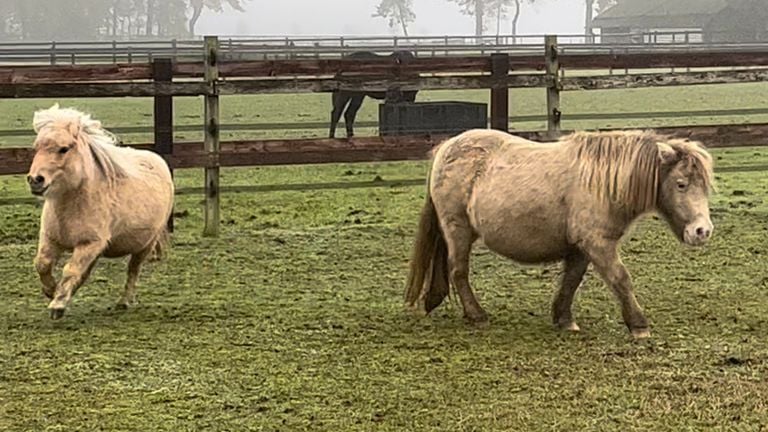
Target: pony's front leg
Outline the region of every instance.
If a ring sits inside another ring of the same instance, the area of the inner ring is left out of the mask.
[[[633,292],[631,276],[619,257],[618,250],[618,242],[614,240],[600,239],[589,245],[586,251],[596,270],[611,288],[621,305],[623,320],[633,336],[638,339],[650,337],[650,331],[648,322]]]
[[[104,250],[106,246],[106,241],[96,241],[76,247],[69,262],[64,266],[62,278],[57,287],[54,298],[50,303],[48,307],[51,311],[51,319],[57,319],[61,318],[72,297],[88,277],[97,260]]]
[[[574,321],[572,315],[572,304],[577,290],[583,279],[589,264],[589,260],[585,254],[580,251],[574,251],[565,258],[564,265],[564,271],[560,287],[554,299],[552,306],[552,317],[554,325],[562,329],[572,331],[580,331],[579,327]]]
[[[47,240],[43,234],[40,240],[37,253],[34,261],[34,265],[37,272],[43,285],[42,290],[43,294],[49,299],[53,299],[55,293],[57,282],[53,275],[53,270],[60,256],[61,251]]]

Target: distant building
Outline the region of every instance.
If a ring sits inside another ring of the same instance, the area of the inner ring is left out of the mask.
[[[600,29],[601,43],[654,43],[677,42],[745,42],[768,41],[768,0],[620,0],[617,4],[600,13],[592,22],[593,28]]]

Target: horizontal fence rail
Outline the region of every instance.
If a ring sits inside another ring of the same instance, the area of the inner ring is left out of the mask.
[[[425,134],[393,137],[358,137],[347,140],[321,138],[248,140],[222,142],[218,155],[212,156],[204,151],[202,142],[175,143],[170,158],[170,163],[173,169],[202,167],[214,162],[223,167],[363,162],[425,160],[433,147],[449,135]],[[752,124],[748,125],[711,125],[664,127],[652,128],[657,132],[674,137],[686,138],[703,141],[708,148],[751,147],[768,146],[768,124]],[[0,148],[0,175],[22,174],[27,172],[35,152],[30,148]],[[545,131],[513,131],[515,135],[541,142],[551,139]],[[131,144],[131,148],[154,149],[153,143]],[[622,130],[606,128],[600,130]],[[566,134],[573,131],[562,131]]]
[[[537,51],[544,42],[544,35],[444,36],[370,36],[250,37],[236,36],[220,38],[220,56],[230,60],[340,57],[355,51],[363,50],[384,53],[397,49],[408,49],[420,57],[459,55],[473,53],[485,55],[495,52],[518,55]],[[70,64],[93,63],[147,63],[158,57],[170,57],[177,61],[202,61],[204,49],[202,39],[180,40],[165,40],[14,42],[0,42],[0,63]],[[702,31],[662,31],[638,33],[612,34],[605,39],[600,35],[559,35],[562,52],[579,51],[590,54],[636,51],[651,52],[661,50],[687,51],[694,50],[706,51],[721,50],[732,52],[767,49],[768,41],[746,43],[706,42]]]
[[[471,57],[419,58],[401,64],[389,59],[362,60],[358,59],[346,59],[224,62],[219,65],[220,74],[230,83],[235,78],[298,78],[334,77],[338,74],[347,75],[351,80],[355,75],[368,79],[377,75],[384,78],[409,76],[449,74],[453,76],[491,74],[491,57]],[[559,54],[560,68],[580,70],[735,67],[740,69],[768,67],[768,49],[748,54],[734,53],[706,53],[654,54],[632,53],[589,55],[581,54]],[[114,65],[35,66],[0,66],[0,85],[35,84],[55,84],[85,82],[89,83],[135,81],[152,81],[151,65],[118,64]],[[520,79],[516,71],[544,71],[545,61],[541,54],[522,57],[509,57],[510,80]],[[204,67],[199,63],[186,63],[173,64],[174,79],[201,79],[204,74]],[[705,79],[713,75],[725,77],[737,73],[749,73],[750,70],[691,71],[690,76]],[[668,76],[683,76],[678,72]]]

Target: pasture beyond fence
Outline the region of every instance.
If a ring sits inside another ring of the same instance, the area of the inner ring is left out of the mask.
[[[33,66],[0,66],[0,98],[154,97],[154,143],[136,146],[152,149],[163,156],[172,168],[205,168],[205,235],[218,236],[219,216],[219,168],[224,167],[293,164],[419,160],[426,158],[429,150],[446,136],[426,134],[344,139],[248,140],[220,143],[219,95],[310,93],[340,90],[363,91],[478,89],[490,89],[490,128],[509,130],[509,88],[546,88],[547,130],[514,133],[536,140],[556,139],[561,133],[561,117],[560,92],[570,91],[759,82],[768,81],[768,49],[745,51],[726,50],[641,52],[616,54],[561,53],[556,36],[547,36],[540,52],[521,55],[494,53],[489,55],[422,57],[401,64],[385,58],[375,60],[337,59],[302,59],[235,61],[222,61],[217,37],[206,37],[204,62],[174,62],[169,58],[153,58],[152,63]],[[708,147],[749,146],[764,145],[768,142],[768,124],[667,127],[657,131],[704,141]],[[183,96],[204,96],[204,142],[173,143],[173,98]],[[33,155],[30,148],[0,148],[0,175],[26,173]],[[628,70],[675,68],[681,72],[563,76],[562,70],[595,71],[609,69]],[[690,71],[691,68],[724,68],[728,69]]]

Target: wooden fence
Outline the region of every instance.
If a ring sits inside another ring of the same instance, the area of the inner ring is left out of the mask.
[[[546,131],[515,132],[535,140],[553,139],[559,135],[561,118],[560,95],[562,91],[759,82],[768,80],[768,50],[745,53],[713,50],[708,52],[601,54],[561,53],[555,36],[549,36],[538,55],[512,56],[503,53],[481,56],[419,58],[400,64],[389,59],[371,60],[340,59],[278,60],[235,62],[221,62],[217,37],[206,37],[204,62],[174,62],[166,58],[155,58],[151,64],[122,64],[0,67],[0,98],[117,97],[154,97],[154,143],[136,146],[152,149],[163,156],[172,168],[205,168],[205,234],[216,236],[219,224],[219,168],[236,166],[410,160],[424,159],[432,147],[445,136],[419,135],[395,137],[358,137],[350,139],[251,140],[220,143],[219,99],[220,95],[328,92],[339,89],[373,91],[443,89],[489,89],[491,94],[491,127],[508,131],[508,96],[510,88],[533,87],[546,88],[548,127]],[[661,132],[702,140],[710,147],[764,145],[768,142],[768,124],[660,128]],[[204,143],[174,143],[173,138],[173,96],[204,96]],[[585,70],[663,68],[707,68],[732,67],[737,69],[671,73],[643,73],[623,75],[561,76],[562,68]],[[29,148],[0,148],[0,175],[26,173],[33,155]]]

